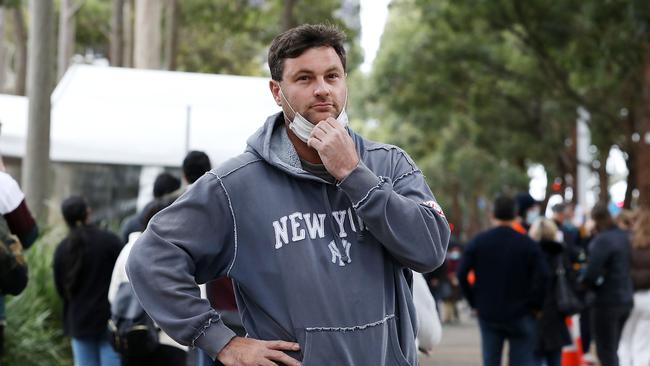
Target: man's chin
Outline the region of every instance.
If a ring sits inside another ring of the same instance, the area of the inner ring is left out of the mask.
[[[329,113],[324,113],[312,114],[306,117],[307,120],[314,125],[316,125],[322,121],[323,121],[331,117],[332,118],[336,118],[337,116],[332,114],[332,113],[327,112]]]

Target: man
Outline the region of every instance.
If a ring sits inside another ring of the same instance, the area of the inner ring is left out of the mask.
[[[534,313],[540,310],[542,305],[546,279],[548,272],[539,245],[527,236],[512,229],[512,223],[515,219],[516,205],[512,197],[500,196],[494,201],[493,220],[495,227],[476,236],[465,249],[458,271],[458,276],[461,288],[471,307],[477,311],[482,341],[483,366],[500,366],[504,341],[509,341],[509,365],[516,366],[532,365],[534,360],[536,324]],[[475,273],[475,285],[470,285],[467,279],[468,274],[472,269]]]
[[[412,270],[428,273],[443,262],[450,233],[448,223],[415,164],[400,148],[365,140],[345,127],[346,84],[344,34],[328,25],[304,25],[289,30],[274,39],[269,52],[270,90],[282,112],[269,117],[262,128],[249,139],[246,152],[205,175],[170,207],[156,215],[130,255],[127,270],[135,290],[145,309],[165,331],[183,343],[200,347],[225,365],[270,365],[275,362],[292,366],[302,363],[308,365],[417,365],[415,341],[416,321],[409,280]],[[234,279],[237,301],[248,338],[236,337],[199,293],[196,285],[224,275]]]
[[[124,244],[129,241],[129,236],[131,233],[142,232],[145,228],[145,220],[144,218],[149,211],[151,207],[157,203],[156,201],[166,196],[177,192],[181,186],[181,180],[167,172],[162,172],[156,178],[153,187],[153,194],[154,200],[146,204],[142,210],[132,215],[125,218],[122,223],[120,230],[120,236]]]
[[[595,341],[597,355],[601,365],[606,366],[619,366],[617,352],[623,327],[633,307],[633,286],[630,272],[631,254],[631,247],[629,239],[629,232],[620,229],[613,220],[606,203],[597,203],[591,211],[591,216],[594,221],[596,234],[589,245],[589,254],[586,272],[584,276],[584,284],[594,291],[595,297],[591,311],[591,327]]]

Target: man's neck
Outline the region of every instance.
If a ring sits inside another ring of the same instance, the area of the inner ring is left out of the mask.
[[[495,227],[498,226],[510,226],[513,224],[514,220],[502,220],[494,218],[493,219],[493,224]]]
[[[289,127],[288,122],[285,122],[285,127],[286,132],[296,151],[300,159],[308,162],[314,164],[322,164],[322,161],[317,151],[309,146],[298,137],[295,134]]]

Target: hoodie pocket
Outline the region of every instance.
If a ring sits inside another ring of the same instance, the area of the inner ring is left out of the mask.
[[[348,366],[362,365],[391,366],[395,365],[404,366],[410,366],[409,362],[405,359],[400,348],[396,329],[394,316],[390,315],[378,322],[350,327],[326,327],[306,328],[305,349],[302,365],[309,366],[334,365]]]

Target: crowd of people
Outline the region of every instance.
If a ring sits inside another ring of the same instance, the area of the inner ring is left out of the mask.
[[[210,160],[204,152],[190,151],[182,163],[183,178],[186,184],[184,190],[180,179],[167,172],[159,173],[153,184],[153,200],[145,205],[142,210],[124,219],[120,230],[121,238],[109,231],[98,228],[90,223],[91,210],[84,198],[79,196],[72,196],[64,200],[61,206],[61,213],[69,229],[68,234],[56,248],[53,263],[54,279],[57,291],[63,302],[64,333],[72,339],[72,347],[75,366],[117,366],[160,365],[181,366],[187,363],[187,347],[179,344],[153,324],[156,337],[153,347],[147,348],[137,341],[137,335],[118,334],[116,329],[111,332],[108,320],[125,321],[117,318],[121,313],[120,305],[131,292],[125,268],[127,259],[134,244],[153,216],[173,202],[201,176],[211,169]],[[115,343],[120,336],[120,342],[132,342],[131,349]],[[145,323],[133,323],[131,328],[136,329]]]
[[[574,225],[572,204],[564,202],[552,205],[550,219],[540,214],[541,202],[536,201],[526,192],[512,197],[504,195],[494,199],[492,215],[492,227],[471,239],[467,245],[451,242],[445,263],[436,271],[427,275],[431,289],[441,304],[441,318],[446,323],[458,322],[457,292],[460,291],[478,319],[481,337],[483,365],[501,365],[504,343],[509,343],[509,365],[560,366],[563,347],[575,344],[567,325],[567,317],[579,315],[581,339],[586,361],[597,361],[590,351],[592,343],[601,366],[623,366],[650,365],[650,228],[650,210],[622,211],[614,217],[605,203],[599,203],[594,206],[587,221],[579,227]]]

